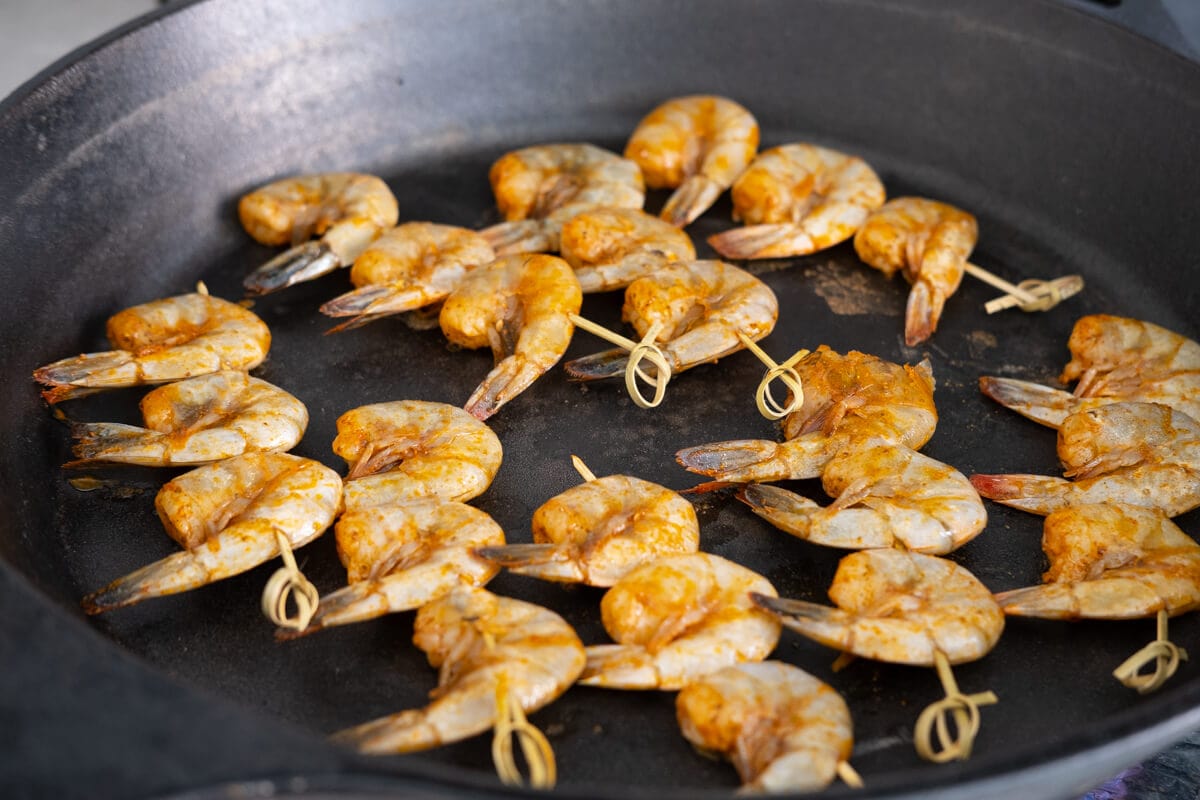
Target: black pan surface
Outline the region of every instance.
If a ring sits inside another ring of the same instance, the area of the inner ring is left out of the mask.
[[[338,168],[380,173],[397,194],[402,216],[477,227],[495,221],[486,167],[507,149],[547,141],[592,141],[618,150],[640,116],[666,96],[701,91],[734,96],[758,116],[765,146],[806,139],[857,153],[876,166],[892,196],[913,193],[941,198],[977,213],[982,233],[974,261],[1012,279],[1083,273],[1088,290],[1047,314],[982,313],[994,290],[969,281],[952,300],[932,341],[906,349],[900,333],[906,285],[860,266],[849,244],[811,257],[750,265],[778,294],[783,313],[765,348],[779,357],[823,343],[902,361],[933,360],[941,425],[925,452],[966,472],[1055,472],[1054,435],[979,396],[975,381],[983,373],[1054,382],[1074,319],[1096,311],[1140,317],[1196,337],[1200,212],[1194,202],[1200,123],[1200,68],[1125,32],[1050,2],[964,3],[811,0],[774,3],[360,3],[353,6],[210,0],[131,27],[0,106],[0,250],[10,306],[0,317],[5,346],[0,514],[4,648],[17,656],[4,701],[20,728],[17,774],[68,793],[87,793],[102,774],[115,794],[163,793],[223,781],[306,774],[277,788],[496,793],[487,736],[415,756],[365,760],[325,745],[321,735],[394,710],[422,705],[436,677],[410,642],[411,612],[278,645],[256,604],[274,563],[209,588],[84,620],[79,596],[174,550],[153,513],[154,491],[175,472],[103,469],[104,488],[82,493],[67,483],[68,434],[43,405],[28,374],[37,366],[76,352],[105,349],[104,320],[118,309],[206,284],[215,295],[237,300],[245,273],[272,255],[241,232],[233,208],[240,193],[282,175]],[[1109,677],[1114,666],[1153,637],[1153,622],[1057,624],[1014,619],[993,654],[954,671],[964,691],[995,690],[971,761],[935,767],[915,757],[910,732],[918,711],[941,695],[934,672],[859,661],[834,674],[832,652],[786,632],[776,654],[838,687],[856,717],[855,765],[875,795],[1059,796],[1077,792],[1200,725],[1200,676],[1188,665],[1157,695],[1141,698]],[[716,439],[777,437],[751,401],[763,368],[744,352],[678,376],[658,411],[636,409],[619,383],[579,387],[554,370],[492,419],[506,458],[492,489],[474,503],[498,519],[513,541],[528,541],[531,511],[576,481],[567,458],[576,452],[599,474],[624,472],[683,489],[697,481],[673,462],[678,448]],[[275,337],[269,360],[255,373],[304,399],[313,420],[297,452],[343,469],[330,450],[336,416],[357,405],[405,397],[461,404],[491,365],[489,353],[452,351],[441,336],[388,321],[333,337],[316,306],[349,286],[341,273],[255,302]],[[732,767],[699,758],[677,733],[672,695],[576,688],[532,718],[556,746],[562,794],[637,797],[726,793],[737,786]],[[804,544],[770,528],[725,494],[698,498],[703,548],[761,571],[783,595],[822,601],[841,553]],[[952,556],[996,591],[1034,583],[1044,569],[1039,518],[991,505],[988,531]],[[586,643],[606,641],[596,606],[602,592],[501,575],[490,588],[550,606],[573,622]],[[75,400],[62,408],[72,419],[136,421],[137,389]],[[301,552],[302,568],[324,593],[345,582],[330,535]],[[620,294],[587,297],[584,315],[619,328]],[[725,200],[689,229],[696,242],[731,225]],[[1172,637],[1186,648],[1200,629],[1194,615],[1172,621]],[[580,332],[567,358],[605,347]],[[1200,525],[1195,512],[1177,520],[1191,533]],[[796,487],[823,498],[816,483]]]

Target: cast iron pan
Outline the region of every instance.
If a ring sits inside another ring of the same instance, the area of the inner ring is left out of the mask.
[[[932,358],[942,423],[925,452],[966,472],[1055,472],[1054,434],[991,404],[975,388],[981,373],[1054,382],[1074,319],[1095,311],[1137,316],[1196,337],[1200,68],[1120,29],[1050,2],[921,2],[820,0],[744,3],[280,3],[212,0],[133,24],[0,105],[0,250],[5,290],[0,535],[5,728],[12,786],[59,796],[163,793],[258,779],[276,791],[497,795],[486,736],[419,755],[368,760],[326,745],[323,734],[424,701],[436,678],[411,643],[411,612],[278,645],[256,604],[273,564],[215,586],[89,620],[77,603],[84,593],[174,550],[151,510],[163,471],[103,470],[106,488],[84,494],[67,483],[68,434],[41,402],[29,375],[38,364],[104,347],[104,319],[124,306],[190,290],[202,278],[216,295],[239,299],[243,275],[272,254],[239,230],[233,204],[246,189],[288,174],[345,168],[382,174],[398,195],[403,217],[479,226],[496,220],[485,175],[488,164],[507,149],[540,142],[586,140],[619,149],[638,118],[664,97],[700,91],[732,95],[759,116],[765,146],[806,139],[862,155],[879,170],[892,196],[919,192],[976,212],[982,233],[976,261],[1010,278],[1083,273],[1087,292],[1046,314],[983,314],[992,290],[970,280],[950,303],[935,338],[915,350],[902,346],[901,317],[907,286],[859,266],[848,244],[809,258],[752,265],[781,298],[781,322],[765,347],[778,356],[823,343],[909,362]],[[834,684],[847,697],[858,732],[853,762],[875,795],[1054,796],[1077,792],[1200,725],[1200,672],[1189,664],[1157,695],[1141,698],[1109,677],[1112,668],[1153,636],[1153,621],[1067,624],[1013,620],[992,655],[955,670],[964,691],[995,690],[971,761],[936,767],[917,760],[909,734],[918,711],[941,694],[933,672],[859,661],[834,675],[832,652],[786,632],[775,654]],[[618,383],[581,388],[556,369],[492,419],[507,454],[493,488],[476,502],[523,542],[532,510],[576,481],[567,458],[577,452],[599,474],[625,472],[683,488],[697,482],[672,461],[677,448],[706,441],[778,435],[750,401],[763,368],[745,352],[679,376],[659,411],[635,409]],[[329,450],[338,414],[360,404],[405,397],[461,404],[491,365],[488,353],[451,351],[438,331],[417,333],[391,321],[332,337],[316,306],[348,287],[341,273],[258,301],[276,343],[258,374],[303,398],[313,421],[297,452],[343,468]],[[576,689],[532,718],[556,746],[563,796],[691,797],[735,788],[733,768],[697,757],[676,731],[672,695]],[[840,554],[777,533],[724,494],[698,500],[704,548],[762,571],[785,596],[822,600]],[[1039,518],[991,505],[989,530],[952,556],[997,591],[1037,582],[1043,568]],[[562,612],[587,642],[606,641],[596,611],[601,592],[502,575],[491,587]],[[133,421],[140,390],[74,400],[63,408],[74,419]],[[304,570],[323,592],[344,582],[329,535],[301,552]],[[585,315],[617,327],[620,294],[587,298]],[[731,224],[726,200],[690,228],[696,241]],[[1194,648],[1200,621],[1193,615],[1172,622],[1172,638]],[[568,358],[605,346],[579,333]]]

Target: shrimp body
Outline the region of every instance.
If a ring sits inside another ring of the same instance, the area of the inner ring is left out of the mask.
[[[354,318],[337,329],[353,328],[385,316],[410,311],[442,301],[458,286],[469,272],[494,260],[494,251],[481,235],[469,229],[425,222],[410,222],[391,229],[378,238],[355,259],[350,276],[357,289],[325,303],[320,310],[328,316]]]
[[[338,433],[333,443],[333,451],[348,462],[349,473],[346,479],[345,501],[347,511],[424,497],[437,497],[445,500],[466,501],[483,493],[490,485],[500,465],[503,453],[500,441],[490,428],[462,410],[446,404],[412,400],[404,400],[367,405],[349,411],[339,417],[336,424]]]
[[[759,142],[759,127],[753,115],[739,104],[726,98],[709,95],[695,95],[670,99],[655,108],[640,121],[626,145],[625,157],[634,161],[641,169],[647,185],[653,188],[676,188],[661,211],[661,218],[682,228],[703,214],[724,190],[730,187],[754,156]]]
[[[166,483],[156,496],[155,507],[168,534],[186,550],[142,568],[85,597],[81,603],[86,613],[95,614],[141,602],[146,599],[187,591],[246,571],[280,554],[277,534],[283,533],[294,550],[317,538],[332,522],[342,502],[342,481],[334,471],[315,461],[283,453],[249,453],[197,468]]]
[[[683,736],[698,749],[718,753],[733,763],[743,784],[742,791],[776,793],[813,791],[824,788],[834,780],[839,763],[849,760],[853,747],[853,729],[849,709],[840,695],[831,687],[795,666],[777,661],[733,665],[701,677],[685,685],[676,698],[677,719]]]
[[[465,739],[491,729],[497,717],[497,690],[502,682],[525,713],[531,713],[555,700],[575,682],[585,663],[583,644],[569,624],[549,610],[533,604],[493,594],[482,588],[460,587],[420,608],[414,624],[414,644],[427,653],[431,666],[439,669],[438,686],[431,692],[432,702],[424,708],[402,711],[338,733],[335,740],[372,754],[403,753],[423,750]]]
[[[816,544],[853,549],[900,546],[914,552],[944,555],[976,537],[986,525],[987,517],[981,498],[963,474],[949,466],[905,447],[874,439],[841,452],[830,461],[821,475],[824,489],[835,501],[825,509],[808,499],[778,487],[758,484],[747,486],[739,495],[754,511],[780,529]]]
[[[559,254],[574,268],[583,292],[588,293],[624,288],[638,278],[674,261],[695,261],[696,253],[690,237],[678,228],[637,209],[613,208],[597,208],[577,214],[562,227]]]
[[[709,237],[708,241],[723,257],[738,259],[778,258],[804,255],[828,248],[848,239],[862,226],[871,212],[883,205],[886,195],[883,184],[872,168],[863,160],[831,149],[808,144],[789,144],[759,154],[732,186],[734,219],[740,219],[746,225]]]
[[[72,433],[76,440],[73,452],[78,459],[67,466],[106,462],[159,466],[204,464],[252,451],[286,451],[299,443],[308,423],[307,409],[298,399],[271,384],[239,371],[227,370],[171,383],[153,390],[140,403],[145,428],[117,423],[72,423]]]
[[[936,328],[946,301],[960,286],[967,260],[976,243],[978,235],[977,223],[972,215],[947,204],[916,197],[892,199],[872,214],[855,235],[854,244],[859,257],[868,265],[882,271],[890,278],[898,269],[912,285],[906,309],[905,342],[910,348],[929,338]]]
[[[665,487],[630,476],[614,475],[594,479],[569,489],[546,502],[534,512],[532,520],[533,543],[481,548],[480,555],[517,573],[554,581],[579,582],[594,586],[611,586],[632,569],[649,560],[668,554],[696,552],[699,546],[699,526],[693,506],[679,494]]]
[[[1043,547],[1051,566],[1043,577],[1045,584],[1001,593],[995,597],[1008,615],[1064,619],[1128,619],[1152,616],[1163,609],[1172,616],[1200,608],[1200,546],[1162,513],[1154,509],[1108,504],[1090,504],[1069,507],[1047,515],[1044,525]]]
[[[941,651],[953,665],[979,659],[993,648],[1004,628],[1004,615],[990,591],[966,569],[946,559],[895,549],[871,549],[852,553],[841,559],[828,595],[838,608],[803,601],[760,596],[754,599],[762,607],[780,615],[785,626],[824,645],[864,658],[917,666],[935,666],[935,652]]]
[[[610,588],[601,601],[602,621],[606,631],[618,644],[587,647],[587,666],[579,683],[606,688],[676,690],[698,677],[732,664],[765,659],[775,647],[781,628],[775,617],[756,608],[749,598],[751,592],[774,596],[776,591],[764,577],[726,559],[703,552],[660,557],[630,571]]]
[[[581,286],[569,264],[554,256],[536,254],[505,256],[469,274],[445,301],[439,319],[444,334],[455,344],[471,349],[490,346],[497,363],[465,404],[466,411],[481,420],[486,419],[523,391],[559,361],[570,342],[575,327],[568,316],[579,313],[582,302]]]
[[[396,199],[384,181],[375,176],[353,173],[321,173],[284,179],[266,185],[242,197],[238,206],[239,217],[245,230],[259,243],[270,246],[294,245],[291,249],[251,273],[244,282],[246,289],[259,293],[269,292],[323,275],[340,267],[349,266],[380,233],[397,224],[399,214]],[[316,242],[306,242],[312,236],[321,237]]]
[[[562,225],[577,214],[600,206],[641,209],[645,198],[645,185],[638,165],[607,150],[588,144],[551,144],[524,148],[507,153],[494,163],[489,172],[489,179],[498,207],[506,221],[480,232],[499,255],[558,250]]]
[[[46,402],[53,403],[109,389],[174,381],[224,370],[250,370],[263,361],[270,347],[271,335],[266,325],[256,315],[239,305],[199,292],[152,301],[120,311],[107,321],[106,332],[114,350],[76,356],[44,366],[34,372],[34,379],[49,387],[41,393]]]

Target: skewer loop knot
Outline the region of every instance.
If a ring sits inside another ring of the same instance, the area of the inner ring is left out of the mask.
[[[980,706],[995,704],[999,698],[991,691],[967,695],[963,694],[959,689],[951,671],[949,662],[944,653],[938,650],[935,654],[935,664],[946,695],[942,700],[935,702],[923,710],[917,721],[914,731],[914,743],[919,756],[934,763],[945,763],[952,760],[964,760],[968,758],[980,726]],[[956,738],[951,732],[947,714],[953,714]],[[939,748],[933,746],[932,735],[936,731]]]
[[[1160,609],[1157,618],[1157,638],[1132,655],[1114,670],[1113,675],[1122,684],[1143,694],[1155,691],[1174,675],[1181,661],[1188,660],[1187,651],[1167,639],[1168,615],[1165,609]],[[1154,662],[1154,670],[1150,673],[1143,674],[1141,669]]]
[[[318,590],[299,569],[287,536],[281,531],[275,530],[276,538],[284,565],[273,574],[264,588],[261,604],[264,615],[279,627],[302,631],[306,629],[316,612],[320,598]],[[296,607],[296,615],[288,615],[289,598]]]

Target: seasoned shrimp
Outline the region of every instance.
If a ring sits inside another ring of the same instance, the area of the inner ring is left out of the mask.
[[[852,350],[843,356],[823,345],[794,365],[804,388],[803,405],[784,419],[783,428],[787,441],[743,440],[710,443],[680,450],[675,458],[687,470],[711,477],[718,483],[743,483],[819,477],[831,458],[847,446],[873,437],[914,449],[922,447],[934,433],[938,415],[933,401],[934,381],[930,363],[925,359],[916,366],[900,365]]]
[[[754,342],[773,331],[778,315],[778,301],[773,291],[762,281],[740,268],[718,261],[690,261],[669,264],[631,283],[626,290],[623,317],[643,337],[656,323],[662,326],[656,340],[674,374],[704,363],[713,362],[746,347],[737,334],[743,333]],[[624,373],[628,362],[628,351],[612,349],[573,360],[563,366],[572,378],[585,381],[614,377]]]
[[[337,473],[315,461],[283,453],[249,453],[197,468],[166,483],[156,497],[155,506],[168,534],[186,550],[141,568],[82,599],[83,611],[91,615],[139,603],[146,599],[188,591],[244,572],[280,554],[277,534],[283,534],[294,550],[317,538],[332,522],[341,504],[342,482]]]
[[[787,627],[826,646],[868,659],[918,666],[935,666],[935,652],[941,651],[952,665],[980,659],[997,643],[1004,626],[1004,615],[990,591],[966,569],[946,559],[895,549],[872,549],[851,553],[840,561],[829,594],[837,608],[803,601],[756,595],[753,600],[760,606],[779,615]]]
[[[775,617],[758,609],[750,601],[750,592],[774,596],[776,591],[764,577],[733,562],[704,552],[660,557],[630,571],[610,588],[601,601],[602,622],[608,634],[620,644],[587,647],[587,666],[579,683],[606,688],[676,690],[697,678],[734,663],[764,660],[776,646],[781,628]]]
[[[677,720],[684,737],[701,751],[715,752],[732,761],[743,784],[742,791],[775,793],[812,791],[827,787],[835,778],[839,765],[849,760],[853,747],[853,729],[849,709],[840,695],[831,687],[797,667],[776,660],[729,666],[687,683],[676,697]]]
[[[347,462],[349,469],[345,489],[346,510],[351,511],[423,497],[437,497],[445,500],[466,501],[483,493],[490,485],[501,464],[503,452],[499,439],[489,427],[457,407],[435,402],[404,400],[362,406],[342,414],[336,422],[338,434],[333,443],[333,451]]]
[[[481,235],[469,229],[425,222],[410,222],[389,230],[368,246],[354,262],[349,278],[357,289],[325,303],[320,309],[322,313],[334,317],[353,317],[350,321],[337,326],[334,330],[352,329],[385,316],[411,311],[442,301],[458,286],[469,272],[494,260],[494,251]]]
[[[645,198],[645,185],[638,165],[607,150],[588,144],[551,144],[524,148],[505,154],[491,166],[489,178],[498,207],[506,221],[480,232],[499,255],[558,251],[561,226],[578,213],[601,206],[641,209]]]
[[[574,268],[584,294],[623,288],[638,278],[674,261],[693,261],[697,256],[689,235],[677,228],[637,209],[599,208],[576,215],[562,227],[560,255]]]
[[[963,474],[949,466],[905,447],[880,440],[870,440],[849,448],[832,459],[822,473],[823,488],[835,501],[824,509],[811,500],[775,486],[750,484],[738,495],[754,512],[785,532],[818,544],[851,549],[890,547],[898,544],[914,552],[943,555],[974,539],[986,525],[987,515],[981,498]]]
[[[149,392],[140,403],[145,427],[114,423],[74,423],[71,428],[76,441],[73,451],[77,459],[66,466],[79,466],[100,462],[124,463],[151,466],[198,465],[254,451],[286,451],[298,444],[308,424],[308,413],[303,403],[278,387],[242,372],[227,370],[172,383]]]
[[[734,181],[755,155],[759,141],[759,127],[751,113],[736,102],[719,96],[696,95],[670,99],[655,108],[638,123],[625,148],[625,157],[633,160],[641,169],[650,188],[676,188],[660,213],[661,218],[681,228],[702,215]]]
[[[857,232],[854,241],[856,252],[866,264],[882,271],[890,278],[898,269],[912,285],[906,309],[905,342],[910,347],[928,339],[935,331],[946,300],[959,288],[967,260],[977,241],[977,223],[973,216],[950,205],[921,198],[905,197],[892,200],[873,213]]]
[[[613,475],[586,481],[552,498],[534,512],[532,520],[533,544],[516,544],[478,549],[478,555],[518,573],[548,580],[608,587],[640,564],[666,554],[697,552],[699,545],[699,526],[693,506],[676,492],[654,483],[624,475]]]
[[[780,258],[810,254],[833,246],[853,236],[872,212],[883,205],[886,195],[883,184],[872,168],[862,159],[830,149],[808,144],[789,144],[759,154],[733,185],[731,192],[735,217],[746,225],[709,237],[708,243],[724,257],[738,259]]]
[[[352,173],[323,173],[284,179],[266,185],[242,197],[238,206],[239,217],[245,230],[259,243],[270,246],[292,244],[292,248],[252,272],[244,281],[245,288],[255,293],[266,293],[315,278],[351,264],[377,236],[398,223],[398,208],[396,199],[384,181],[375,176]],[[313,236],[321,236],[317,241],[306,241]]]
[[[1058,430],[1058,453],[1068,479],[1028,474],[972,475],[971,482],[983,497],[1042,516],[1063,508],[1090,503],[1117,503],[1159,509],[1172,518],[1200,505],[1200,423],[1183,413],[1162,405],[1146,403],[1113,403],[1067,416]]]
[[[473,271],[445,300],[439,319],[444,334],[455,344],[471,349],[490,346],[495,358],[495,366],[467,401],[464,408],[479,420],[485,420],[518,395],[559,361],[569,344],[574,331],[570,316],[579,312],[582,302],[581,286],[569,264],[554,256],[535,254],[502,257],[484,268]]]
[[[1060,376],[1063,382],[1078,380],[1074,393],[1019,380],[995,377],[981,377],[980,386],[984,394],[1022,415],[1055,428],[1070,414],[1114,402],[1136,401],[1162,403],[1200,420],[1200,344],[1152,323],[1109,315],[1089,315],[1077,320],[1068,343],[1072,358]]]
[[[1200,608],[1200,546],[1158,510],[1112,504],[1085,504],[1055,511],[1045,518],[1043,546],[1050,563],[1043,585],[1007,591],[995,597],[1008,615],[1063,619],[1128,619],[1153,616],[1162,609],[1172,616]]]
[[[414,752],[462,740],[491,729],[497,717],[497,689],[502,681],[524,712],[531,713],[553,701],[574,683],[585,663],[584,649],[573,628],[558,615],[541,606],[495,595],[482,588],[460,587],[422,607],[416,614],[413,642],[427,654],[431,666],[439,669],[438,687],[431,692],[432,702],[424,708],[402,711],[338,733],[335,740],[373,754]]]
[[[105,331],[114,350],[76,356],[41,367],[34,372],[34,379],[49,387],[41,393],[46,402],[54,403],[109,389],[169,382],[225,370],[250,370],[264,361],[271,342],[270,331],[260,318],[242,306],[208,295],[202,284],[197,292],[153,301],[120,311],[108,320]]]
[[[389,613],[419,608],[459,586],[483,586],[495,576],[500,568],[474,555],[473,548],[500,545],[505,541],[503,530],[488,514],[462,503],[430,497],[349,511],[336,522],[335,534],[339,556],[347,570],[349,585],[323,597],[308,627],[302,631],[277,633],[277,638],[295,638],[325,628],[364,621]]]

